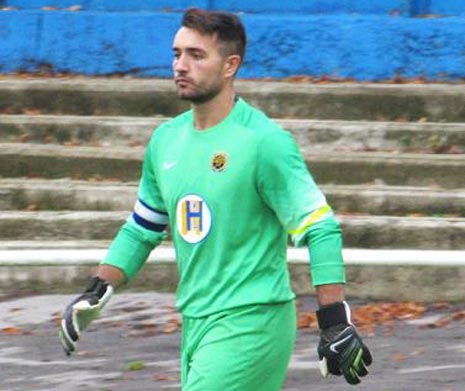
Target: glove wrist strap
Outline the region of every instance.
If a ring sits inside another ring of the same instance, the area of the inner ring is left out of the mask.
[[[97,297],[101,298],[105,293],[109,284],[108,282],[104,280],[99,277],[95,276],[96,277],[92,277],[87,287],[86,288],[85,293],[92,293],[96,295]]]
[[[91,305],[95,305],[103,300],[106,302],[112,294],[113,290],[112,286],[106,281],[94,275],[90,280],[83,294],[76,299],[73,303],[76,303],[82,300],[87,300]]]
[[[344,301],[322,306],[316,312],[319,328],[322,330],[328,329],[330,327],[340,324],[351,324],[350,309],[348,304]]]

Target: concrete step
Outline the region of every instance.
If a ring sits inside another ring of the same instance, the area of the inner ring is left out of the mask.
[[[274,118],[298,118],[307,119],[395,121],[400,119],[410,121],[426,120],[433,122],[465,122],[465,86],[445,84],[353,84],[349,83],[337,84],[320,84],[237,80],[236,87],[239,94]],[[9,114],[20,114],[33,111],[45,114],[108,115],[152,116],[159,115],[170,117],[179,113],[187,108],[187,104],[176,97],[174,85],[171,80],[117,78],[108,79],[100,78],[25,79],[8,78],[0,80],[0,113]]]
[[[416,300],[424,302],[453,301],[463,301],[463,291],[465,287],[465,251],[437,250],[414,250],[404,249],[378,250],[345,248],[343,252],[349,284],[345,288],[347,297],[386,300]],[[0,291],[51,292],[77,292],[84,286],[89,275],[94,274],[95,267],[104,256],[108,247],[108,241],[62,242],[58,241],[34,242],[12,241],[0,242]],[[137,278],[129,285],[129,289],[167,291],[176,291],[178,277],[174,251],[170,243],[166,243],[151,253],[147,263]],[[288,247],[288,266],[294,291],[298,294],[315,294],[314,289],[311,285],[308,272],[308,250]]]
[[[12,241],[4,242],[0,241],[0,266],[59,265],[65,264],[72,265],[87,264],[91,265],[100,262],[105,256],[111,241]],[[420,266],[465,266],[465,250],[429,250],[407,249],[373,249],[343,248],[343,257],[346,264],[351,265],[384,265],[397,266],[401,265]],[[176,262],[176,255],[172,242],[164,242],[153,251],[148,258],[148,262]],[[287,260],[291,263],[309,263],[308,249],[289,246],[287,250]]]
[[[442,189],[423,187],[394,186],[358,185],[322,185],[322,189],[326,195],[329,202],[338,213],[363,213],[373,215],[382,215],[405,216],[409,215],[444,216],[453,216],[465,217],[465,189]]]
[[[43,143],[52,143],[70,145],[89,145],[93,146],[104,145],[124,146],[133,145],[145,145],[149,139],[155,127],[166,121],[166,117],[145,117],[99,116],[55,115],[0,115],[0,142],[20,142]]]
[[[341,184],[348,185],[374,183],[396,186],[434,186],[451,189],[463,188],[465,184],[464,170],[465,166],[465,155],[435,155],[370,152],[366,153],[336,152],[332,153],[316,152],[309,152],[304,150],[303,155],[317,182],[323,184]]]
[[[128,183],[75,181],[67,179],[33,179],[15,178],[13,179],[0,179],[0,210],[41,210],[96,211],[129,211],[133,208],[137,195],[137,182]]]
[[[70,212],[66,211],[56,212],[34,212],[0,211],[0,240],[36,240],[40,241],[55,240],[59,241],[66,240],[111,240],[120,226],[130,214],[126,211],[76,211]]]
[[[400,248],[423,249],[461,249],[465,247],[465,218],[402,217],[382,216],[364,216],[338,215],[344,231],[344,242],[347,247],[370,248]],[[121,224],[125,221],[129,214],[125,211],[54,212],[11,212],[5,211],[0,213],[0,240],[45,240],[110,240],[115,234]]]
[[[0,179],[0,210],[79,210],[83,211],[94,210],[115,210],[128,211],[132,210],[137,194],[137,182],[127,183],[75,181],[67,179],[50,180],[14,178],[15,179]],[[445,190],[423,187],[406,187],[366,185],[322,185],[322,189],[336,212],[345,213],[358,213],[376,215],[395,215],[399,216],[412,215],[443,215],[465,217],[465,190],[461,189]]]
[[[412,150],[430,152],[447,151],[453,148],[455,152],[465,153],[465,123],[396,122],[368,121],[349,121],[290,119],[277,119],[283,128],[293,133],[302,149],[384,150],[398,150],[403,151]],[[80,145],[105,145],[122,146],[145,145],[154,129],[168,118],[163,117],[91,116],[52,115],[0,115],[0,142],[19,142],[50,143]]]
[[[60,178],[84,179],[88,180],[113,179],[117,181],[130,181],[139,180],[141,164],[145,149],[141,147],[128,148],[118,147],[107,148],[99,147],[83,147],[67,146],[2,143],[0,147],[0,177],[11,178],[17,177]]]
[[[329,153],[315,151],[311,152],[303,150],[303,155],[318,183],[323,184],[357,184],[379,182],[389,185],[430,186],[437,186],[445,188],[465,188],[465,155],[436,155],[366,152],[362,153],[338,152]],[[140,147],[129,148],[115,147],[110,148],[98,147],[65,147],[53,145],[40,145],[9,143],[0,144],[0,177],[10,178],[19,177],[90,179],[97,180],[105,178],[120,181],[138,181],[144,148]]]
[[[344,256],[349,284],[345,287],[346,295],[350,298],[385,300],[402,300],[428,302],[448,301],[463,302],[463,292],[465,288],[465,280],[464,251],[375,250],[363,250],[346,248],[344,252]],[[42,248],[35,251],[0,250],[0,292],[34,292],[38,293],[63,292],[75,293],[80,291],[105,253],[107,249],[50,249]],[[129,289],[157,291],[176,291],[178,280],[177,266],[173,260],[174,252],[172,248],[162,247],[155,250],[140,273],[129,285]],[[289,248],[288,253],[288,265],[293,289],[298,294],[315,294],[314,289],[311,285],[306,251]]]

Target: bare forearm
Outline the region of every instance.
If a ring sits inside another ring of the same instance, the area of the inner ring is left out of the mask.
[[[343,284],[329,284],[325,285],[320,285],[316,287],[318,302],[320,306],[325,305],[331,304],[337,302],[342,302],[344,299],[344,293]]]
[[[123,272],[118,268],[111,265],[106,264],[102,264],[97,267],[96,276],[108,282],[115,288],[122,284],[127,280]]]

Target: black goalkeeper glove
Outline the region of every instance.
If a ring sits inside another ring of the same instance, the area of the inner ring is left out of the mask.
[[[372,362],[372,357],[369,350],[357,333],[355,328],[351,323],[349,305],[345,302],[339,302],[327,306],[323,306],[316,312],[320,330],[320,341],[317,349],[320,361],[320,370],[323,377],[327,377],[330,374],[341,376],[342,374],[348,383],[354,385],[360,383],[362,377],[366,376],[369,373],[367,368]]]
[[[88,326],[90,322],[97,318],[101,310],[112,296],[113,290],[112,286],[107,282],[97,277],[93,277],[84,293],[71,302],[66,309],[60,323],[59,334],[62,345],[67,355],[69,355],[76,350],[77,344],[81,334]]]

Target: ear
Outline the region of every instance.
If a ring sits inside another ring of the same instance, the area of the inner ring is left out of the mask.
[[[227,78],[233,77],[237,72],[241,64],[241,57],[238,55],[231,55],[226,58],[226,59],[224,67],[224,76]]]

